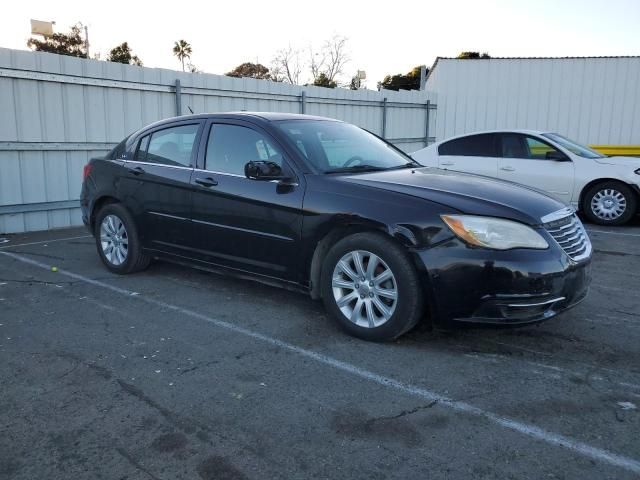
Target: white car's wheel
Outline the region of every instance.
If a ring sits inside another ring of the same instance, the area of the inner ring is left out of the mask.
[[[584,195],[582,209],[586,217],[592,222],[601,225],[621,225],[626,223],[635,215],[637,207],[637,200],[636,195],[630,187],[621,182],[609,181],[597,184],[591,187]]]

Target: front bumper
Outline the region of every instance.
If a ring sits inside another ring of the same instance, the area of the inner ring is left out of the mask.
[[[469,247],[456,238],[439,246],[418,253],[426,275],[426,287],[429,291],[434,321],[446,323],[450,321],[507,325],[518,325],[539,322],[553,317],[574,306],[586,297],[591,279],[590,274],[590,257],[577,263],[570,259],[559,247],[553,246],[546,250],[515,249],[508,251],[496,251]]]

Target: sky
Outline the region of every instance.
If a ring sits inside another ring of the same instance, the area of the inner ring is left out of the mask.
[[[399,3],[370,0],[366,2],[265,0],[167,2],[162,0],[151,2],[113,0],[107,1],[31,0],[27,2],[11,2],[11,9],[4,7],[0,20],[0,47],[26,49],[26,42],[30,35],[30,19],[53,20],[57,31],[69,31],[69,26],[79,21],[88,26],[92,57],[97,52],[105,59],[110,49],[126,40],[146,66],[180,70],[181,66],[172,53],[173,42],[185,38],[193,47],[192,61],[200,70],[210,73],[223,74],[242,62],[260,62],[269,67],[277,51],[289,45],[307,52],[310,45],[319,48],[324,41],[336,35],[346,36],[349,59],[342,80],[346,82],[360,69],[367,73],[366,87],[373,88],[386,74],[405,73],[420,64],[431,65],[437,56],[455,56],[462,51],[488,52],[492,56],[569,56],[640,55],[640,0],[406,0]]]

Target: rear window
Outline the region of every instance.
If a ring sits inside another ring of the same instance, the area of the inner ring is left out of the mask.
[[[480,134],[478,135],[473,135],[452,140],[441,144],[438,148],[439,155],[466,156],[493,157],[497,157],[496,138],[496,134]]]

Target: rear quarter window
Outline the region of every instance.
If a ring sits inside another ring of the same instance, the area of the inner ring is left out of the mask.
[[[123,140],[107,154],[104,158],[113,160],[126,158],[126,145],[129,137],[127,137]]]

